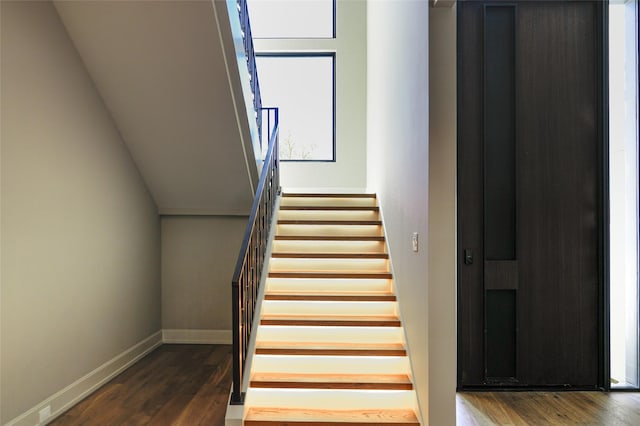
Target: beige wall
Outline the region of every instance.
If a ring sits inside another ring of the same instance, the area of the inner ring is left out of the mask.
[[[336,162],[283,162],[281,166],[281,181],[283,188],[323,188],[350,189],[361,190],[366,187],[366,76],[367,72],[366,25],[366,0],[336,0],[336,39],[311,39],[289,40],[265,39],[255,41],[256,51],[260,53],[269,52],[294,52],[307,51],[327,53],[335,52],[336,80]]]
[[[455,83],[455,66],[451,64],[452,53],[455,58],[455,40],[440,40],[441,34],[455,34],[455,19],[451,21],[451,15],[429,8],[429,2],[418,0],[394,1],[386,0],[373,0],[368,3],[367,26],[368,30],[367,135],[367,181],[370,188],[379,194],[393,263],[399,300],[411,355],[415,382],[424,423],[438,425],[455,425],[455,253],[453,247],[455,240],[454,180],[455,172],[455,111],[450,109],[456,93],[450,93],[451,83]],[[414,231],[420,234],[420,250],[415,254],[411,248],[411,235]],[[441,107],[441,101],[446,111],[433,111]],[[441,50],[434,44],[444,42]],[[435,49],[430,58],[429,48]],[[448,62],[439,64],[440,59]]]
[[[1,241],[1,399],[2,415],[0,422],[4,424],[160,329],[160,229],[157,209],[144,184],[51,3],[1,1],[1,121],[2,228]]]
[[[208,330],[231,331],[231,283],[234,270],[248,218],[243,216],[163,216],[162,223],[162,329],[179,330]]]

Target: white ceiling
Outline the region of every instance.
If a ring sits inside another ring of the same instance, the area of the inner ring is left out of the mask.
[[[248,214],[253,200],[253,187],[257,185],[257,167],[250,141],[243,141],[241,125],[246,125],[246,114],[236,114],[212,1],[75,1],[61,0],[55,2],[56,8],[125,141],[162,214]],[[243,99],[239,111],[245,111]]]

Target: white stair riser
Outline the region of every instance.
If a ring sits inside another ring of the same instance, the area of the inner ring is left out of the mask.
[[[373,207],[377,206],[377,200],[374,198],[343,198],[337,197],[333,198],[329,197],[321,197],[317,198],[307,197],[282,197],[280,206],[307,206],[311,207],[320,206],[330,207],[339,206],[358,206]]]
[[[408,357],[395,357],[375,356],[365,357],[343,356],[297,356],[257,355],[253,357],[252,371],[264,373],[291,373],[346,374],[409,374],[410,370]]]
[[[391,316],[397,314],[396,302],[369,302],[321,301],[274,301],[268,300],[263,302],[262,307],[262,315],[276,315],[280,314],[291,315],[342,315],[357,316],[386,315]]]
[[[283,292],[289,291],[294,292],[298,291],[303,292],[323,292],[339,294],[341,292],[388,292],[392,290],[392,280],[388,279],[322,279],[314,278],[310,279],[296,278],[268,278],[266,282],[266,291]]]
[[[295,241],[275,240],[273,246],[273,252],[292,253],[370,253],[386,253],[385,243],[377,241]]]
[[[382,236],[382,227],[379,225],[298,225],[278,224],[276,235],[285,236],[321,236],[344,237],[363,237]]]
[[[403,343],[403,332],[401,327],[330,327],[326,326],[320,327],[306,326],[266,326],[262,325],[258,327],[257,336],[257,342],[304,342],[327,343]]]
[[[414,407],[413,391],[355,390],[295,389],[268,389],[251,388],[244,405],[252,407],[277,407],[319,409],[352,410],[377,409],[405,409]]]
[[[389,272],[388,260],[384,259],[318,259],[296,258],[272,258],[270,261],[270,270],[273,272],[296,271],[305,272],[326,271],[344,271],[367,272]]]
[[[320,210],[281,210],[278,214],[278,220],[346,220],[351,221],[355,220],[362,221],[366,221],[379,220],[379,212],[368,210],[356,211]]]

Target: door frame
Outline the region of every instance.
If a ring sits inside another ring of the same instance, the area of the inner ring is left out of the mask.
[[[598,325],[597,336],[598,345],[597,350],[598,367],[597,376],[597,387],[604,391],[610,391],[610,311],[610,282],[609,277],[610,267],[609,194],[609,119],[608,62],[609,53],[608,44],[608,14],[609,0],[600,1],[596,0],[597,14],[597,38],[599,42],[595,49],[598,60],[596,75],[598,84],[597,91],[598,98],[596,116],[599,125],[597,131],[598,151],[596,160],[598,164],[597,185],[598,190],[596,211],[598,212],[597,224],[598,238],[598,292],[597,321]],[[523,390],[563,390],[563,387],[509,386],[480,385],[466,386],[462,385],[462,346],[460,341],[463,330],[460,315],[461,270],[464,266],[464,248],[460,241],[459,203],[456,203],[456,237],[457,257],[456,261],[457,327],[456,343],[457,341],[456,391],[504,389]],[[462,80],[458,60],[456,67],[457,127],[460,123],[460,108]],[[456,18],[456,35],[457,39],[456,55],[460,54],[461,37],[459,35],[461,25],[459,12]],[[460,157],[460,142],[456,139],[456,159]],[[485,3],[491,5],[503,5],[507,3],[495,0]],[[460,196],[460,186],[456,187],[456,201]],[[524,0],[511,0],[509,4],[516,4]],[[456,174],[458,180],[460,169],[458,164]],[[458,126],[457,139],[462,134]],[[569,390],[580,390],[579,386]]]
[[[638,388],[611,387],[611,323],[610,319],[611,309],[611,299],[610,295],[611,289],[610,274],[611,270],[610,259],[610,241],[611,237],[609,224],[610,220],[610,164],[609,160],[610,148],[609,134],[610,130],[609,114],[610,110],[609,99],[609,14],[610,0],[604,0],[601,25],[603,33],[602,50],[603,54],[602,75],[600,81],[603,86],[600,90],[604,97],[600,104],[603,108],[602,115],[602,128],[604,133],[602,137],[604,149],[602,153],[603,187],[604,206],[603,204],[604,229],[600,230],[603,241],[603,252],[604,258],[602,263],[603,275],[602,280],[604,284],[602,291],[603,303],[601,308],[602,322],[602,364],[603,390],[615,392],[638,392]],[[640,5],[636,5],[636,29],[640,28]],[[637,47],[636,60],[640,57],[640,33],[638,33]],[[638,81],[640,81],[640,67],[637,63]],[[635,305],[640,307],[640,293]],[[640,143],[640,135],[636,134],[636,143]]]
[[[599,326],[598,335],[599,347],[598,384],[601,389],[607,391],[611,391],[610,374],[610,229],[609,224],[610,220],[609,161],[609,37],[609,16],[608,12],[609,0],[605,0],[599,5],[600,17],[598,31],[601,35],[600,50],[599,55],[601,62],[598,67],[598,94],[600,98],[598,113],[598,118],[600,122],[598,138],[601,142],[599,157],[600,162],[599,191],[599,213],[600,219],[598,224],[599,230],[599,268],[600,272],[599,285],[600,302],[598,308],[599,317],[598,322]]]

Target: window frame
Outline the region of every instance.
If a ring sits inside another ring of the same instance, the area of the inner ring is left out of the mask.
[[[264,57],[279,58],[277,57],[289,58],[330,57],[332,62],[331,73],[331,79],[332,89],[331,93],[332,99],[332,112],[331,116],[332,122],[331,139],[331,159],[285,159],[280,156],[279,162],[302,163],[334,163],[337,161],[336,140],[336,120],[337,116],[336,111],[336,52],[330,52],[325,52],[256,52],[256,58]],[[334,34],[335,32],[335,0],[334,1]],[[258,73],[259,76],[259,68]]]

